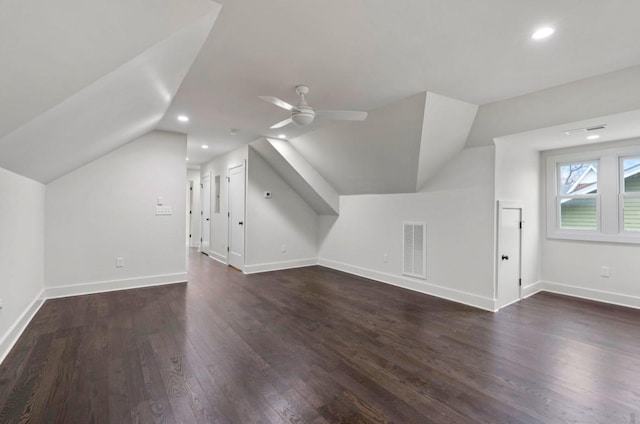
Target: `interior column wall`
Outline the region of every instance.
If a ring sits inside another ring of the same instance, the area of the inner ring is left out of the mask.
[[[0,361],[2,360],[23,326],[27,323],[29,317],[39,306],[44,287],[44,237],[45,215],[45,185],[0,168],[0,298],[2,305],[0,312]]]
[[[521,273],[523,293],[526,297],[540,280],[541,232],[542,191],[541,176],[540,153],[532,148],[497,139],[496,143],[495,190],[496,201],[521,201],[523,205],[523,218],[521,261]]]

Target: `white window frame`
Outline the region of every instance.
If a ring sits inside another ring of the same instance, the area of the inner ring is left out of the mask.
[[[633,145],[626,144],[609,147],[600,145],[599,147],[589,146],[558,151],[545,151],[545,187],[547,239],[558,239],[603,242],[640,244],[640,231],[624,231],[623,213],[624,197],[640,197],[640,191],[632,196],[624,193],[622,162],[623,158],[640,156],[640,143],[637,139]],[[560,228],[560,200],[558,176],[559,166],[563,164],[581,162],[597,162],[598,170],[597,194],[588,196],[597,198],[597,212],[598,222],[597,229],[566,229]]]

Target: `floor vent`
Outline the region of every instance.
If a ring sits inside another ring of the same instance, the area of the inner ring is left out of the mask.
[[[409,276],[426,279],[426,223],[405,222],[403,225],[403,274]]]

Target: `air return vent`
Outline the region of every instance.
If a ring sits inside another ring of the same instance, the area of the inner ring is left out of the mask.
[[[600,125],[596,125],[589,127],[575,129],[563,131],[567,135],[571,135],[580,133],[584,133],[606,129],[607,125],[606,124],[602,124]]]
[[[426,278],[426,223],[405,222],[403,225],[403,274],[409,276],[421,278]]]

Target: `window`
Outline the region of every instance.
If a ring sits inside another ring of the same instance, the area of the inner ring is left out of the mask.
[[[622,209],[622,230],[627,231],[636,232],[640,231],[640,155],[633,157],[626,157],[620,158],[620,173],[621,181],[620,186],[622,189],[620,194]]]
[[[214,213],[220,213],[220,175],[216,175],[214,178]]]
[[[570,149],[558,152],[546,152],[547,236],[551,238],[630,243],[640,243],[640,146],[636,140],[635,145],[619,143],[597,150],[592,148]]]
[[[598,161],[590,162],[576,162],[558,165],[558,190],[558,208],[560,215],[560,228],[565,229],[598,230],[598,214],[597,182],[598,172]]]

